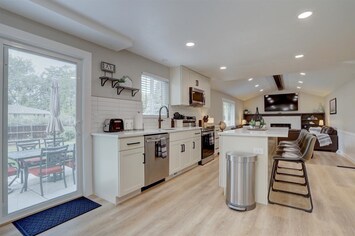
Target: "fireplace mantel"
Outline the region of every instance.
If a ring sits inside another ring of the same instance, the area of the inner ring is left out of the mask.
[[[310,127],[314,126],[318,126],[319,119],[325,121],[325,113],[261,113],[260,115],[262,116],[267,124],[269,128],[271,123],[287,124],[291,124],[291,128],[294,129],[301,129],[301,127],[307,129]],[[244,119],[249,123],[252,118],[254,114],[244,114]],[[317,119],[310,119],[311,117]]]

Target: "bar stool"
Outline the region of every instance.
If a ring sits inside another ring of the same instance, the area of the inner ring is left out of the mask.
[[[313,210],[313,205],[310,187],[306,168],[305,161],[309,160],[312,156],[316,139],[316,137],[311,134],[307,134],[305,140],[305,147],[301,155],[293,157],[289,157],[275,156],[273,158],[273,163],[272,172],[270,178],[269,190],[268,195],[268,203],[275,204],[292,208],[305,211],[311,213]],[[294,174],[287,174],[287,175],[304,179],[304,183],[282,180],[278,180],[276,179],[278,172],[277,173],[278,165],[280,161],[289,162],[294,163],[301,164],[302,175]],[[270,193],[271,191],[302,196],[309,199],[310,205],[310,209],[302,208],[282,203],[273,201],[270,198]],[[289,184],[301,185],[306,186],[307,190],[306,194],[278,189],[274,187],[274,182],[281,182]]]

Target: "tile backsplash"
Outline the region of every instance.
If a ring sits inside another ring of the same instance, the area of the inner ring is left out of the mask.
[[[130,118],[134,118],[136,113],[139,111],[142,111],[142,105],[140,101],[125,100],[121,99],[117,99],[97,97],[92,96],[92,132],[101,132],[103,129],[103,123],[105,119],[114,118],[120,118],[125,119]]]
[[[133,119],[138,111],[142,112],[142,105],[141,101],[137,101],[118,99],[106,98],[91,96],[92,102],[92,132],[101,132],[103,129],[103,123],[105,119],[114,118]],[[184,106],[170,106],[170,117],[171,119],[176,111],[186,116],[196,116],[196,120],[202,119],[202,117],[208,113],[208,108],[200,108]],[[158,129],[158,119],[154,117],[143,118],[144,129]],[[164,128],[170,127],[171,121],[170,119],[164,119],[162,126]],[[163,114],[166,114],[164,109]]]

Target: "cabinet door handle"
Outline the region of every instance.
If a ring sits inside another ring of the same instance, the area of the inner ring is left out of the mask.
[[[183,144],[183,150],[185,153],[185,144]]]
[[[181,152],[184,152],[184,144],[181,144]]]
[[[127,145],[133,145],[140,144],[140,142],[135,142],[131,143],[127,143]]]
[[[193,149],[195,149],[195,142],[193,140]]]
[[[143,164],[147,163],[146,162],[146,156],[144,152],[143,154]]]
[[[199,135],[201,133],[195,133],[195,135]]]

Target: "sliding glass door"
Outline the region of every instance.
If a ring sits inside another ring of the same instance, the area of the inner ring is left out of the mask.
[[[5,197],[5,215],[28,209],[34,209],[38,206],[45,206],[47,202],[62,198],[78,192],[81,181],[78,174],[79,167],[78,162],[80,146],[78,135],[77,121],[80,120],[79,100],[80,96],[78,80],[79,69],[77,60],[58,54],[24,46],[18,47],[7,45],[3,48],[4,58],[3,139],[3,190]]]

